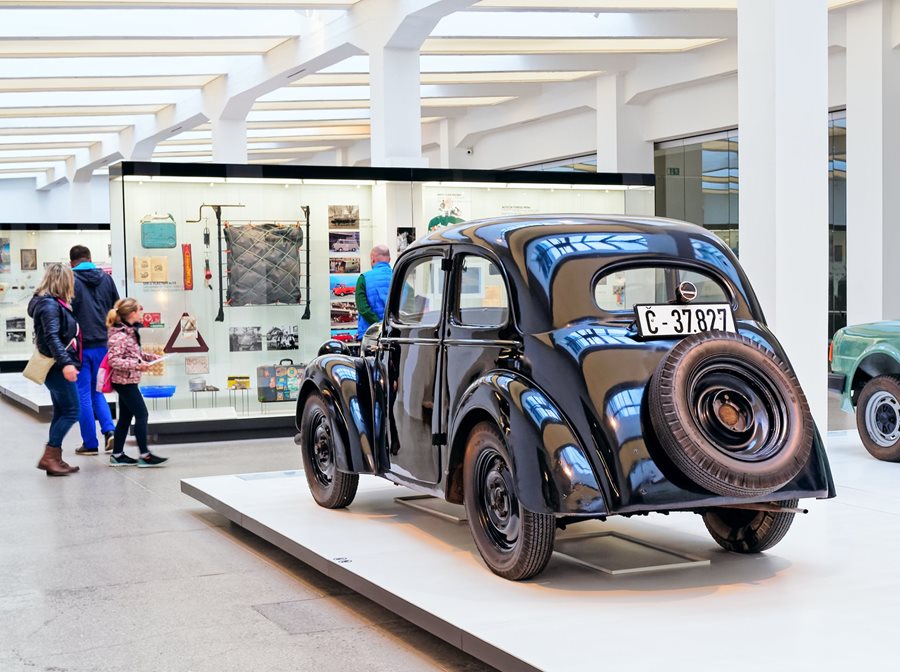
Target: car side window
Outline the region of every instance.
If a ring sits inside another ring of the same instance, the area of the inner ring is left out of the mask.
[[[398,296],[394,298],[397,303],[394,313],[395,319],[401,324],[413,326],[436,326],[440,320],[443,297],[444,274],[441,268],[442,256],[430,256],[415,261],[405,269]]]
[[[456,320],[460,325],[471,326],[500,327],[506,324],[509,312],[509,299],[503,277],[498,267],[491,260],[475,255],[464,255],[459,266],[459,281],[457,285]]]

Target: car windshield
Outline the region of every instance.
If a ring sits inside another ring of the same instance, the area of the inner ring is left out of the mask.
[[[707,275],[693,270],[671,266],[644,266],[617,270],[602,274],[594,284],[594,297],[597,305],[606,312],[617,313],[631,312],[637,304],[669,303],[676,301],[676,289],[684,283],[689,283],[693,287],[685,286],[687,290],[693,289],[695,293],[693,303],[731,303],[730,297],[720,283]]]

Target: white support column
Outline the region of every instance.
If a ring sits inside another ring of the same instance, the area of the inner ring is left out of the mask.
[[[453,149],[453,136],[450,119],[444,118],[439,121],[439,134],[440,156],[440,163],[439,168],[447,169],[451,167],[451,160]]]
[[[900,319],[900,264],[897,260],[900,252],[900,229],[895,222],[900,210],[900,169],[895,154],[900,142],[900,55],[892,47],[892,12],[899,12],[889,0],[874,0],[847,9],[846,91],[847,95],[847,289],[848,324]]]
[[[738,0],[738,60],[740,167],[740,257],[764,310],[768,322],[787,352],[807,397],[819,430],[827,428],[827,306],[828,240],[827,123],[828,49],[827,0]]]
[[[419,51],[415,49],[404,49],[388,47],[375,49],[370,54],[371,146],[371,164],[378,166],[427,167],[427,160],[422,157]]]
[[[597,167],[597,172],[632,172],[653,173],[653,144],[642,139],[641,135],[643,110],[639,105],[626,105],[624,74],[613,74],[597,78],[596,86]]]
[[[217,163],[247,163],[248,158],[247,143],[247,127],[246,120],[216,119],[211,121],[212,133],[212,139],[213,161]]]

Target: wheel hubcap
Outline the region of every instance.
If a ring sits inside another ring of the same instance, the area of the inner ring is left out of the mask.
[[[508,551],[514,547],[519,537],[520,521],[518,502],[514,492],[511,473],[502,455],[494,449],[489,449],[482,452],[477,461],[475,470],[479,501],[481,505],[481,524],[487,534],[498,549]]]
[[[738,360],[730,357],[715,359],[701,366],[691,379],[689,390],[693,419],[703,435],[717,450],[731,457],[748,462],[756,462],[768,459],[780,450],[787,430],[787,410],[783,398],[767,378]]]
[[[333,448],[330,428],[327,418],[323,414],[318,414],[312,419],[308,442],[314,474],[317,481],[324,486],[329,486],[333,481],[335,469],[333,457]]]
[[[868,435],[878,445],[884,447],[892,447],[900,438],[900,404],[890,392],[879,391],[870,398],[866,410],[866,427]]]

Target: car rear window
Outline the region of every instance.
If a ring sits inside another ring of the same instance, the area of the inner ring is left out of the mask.
[[[709,276],[697,271],[677,267],[651,266],[643,266],[611,271],[599,277],[594,286],[594,295],[597,305],[606,312],[631,312],[636,304],[668,303],[675,300],[675,290],[682,282],[689,281],[696,287],[697,295],[692,303],[731,303],[730,296],[718,281]]]

